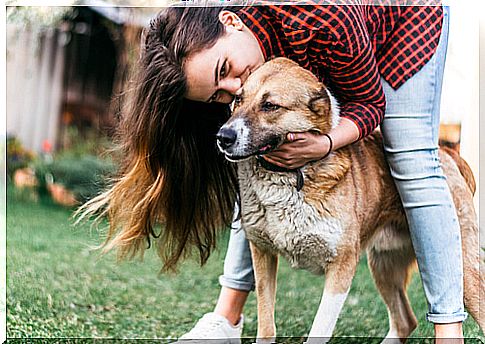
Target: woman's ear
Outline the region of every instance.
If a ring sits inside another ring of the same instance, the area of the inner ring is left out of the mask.
[[[243,28],[243,24],[240,18],[233,12],[225,10],[224,10],[219,13],[219,20],[226,28],[231,27],[237,30],[242,30]]]

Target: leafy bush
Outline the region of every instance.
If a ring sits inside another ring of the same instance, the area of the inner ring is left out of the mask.
[[[14,136],[8,136],[6,141],[7,145],[7,175],[11,178],[16,170],[18,169],[27,167],[32,161],[34,158],[34,154],[30,151],[24,148],[19,140]]]
[[[80,129],[76,126],[70,125],[65,127],[65,132],[59,145],[57,155],[75,156],[79,157],[87,155],[101,156],[103,155],[112,148],[112,140],[107,136],[98,130],[86,128]]]
[[[46,190],[46,182],[50,181],[64,185],[69,190],[72,192],[77,200],[83,202],[91,198],[107,187],[109,178],[115,171],[115,166],[110,160],[102,159],[93,155],[80,156],[65,154],[58,156],[51,161],[37,161],[34,165],[34,169],[40,185],[40,189]]]

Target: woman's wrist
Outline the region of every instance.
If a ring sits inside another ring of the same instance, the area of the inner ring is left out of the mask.
[[[319,160],[325,159],[327,157],[331,154],[331,152],[342,147],[354,142],[358,139],[359,135],[359,131],[356,125],[351,121],[345,118],[342,118],[338,126],[332,129],[330,132],[320,135],[320,139]]]
[[[315,144],[313,154],[313,158],[311,158],[311,161],[316,161],[321,160],[325,158],[329,155],[333,145],[332,141],[332,145],[330,141],[331,140],[334,141],[330,138],[330,140],[327,136],[325,136],[329,134],[316,134],[317,140]]]
[[[321,159],[324,159],[328,157],[332,151],[333,149],[333,140],[330,134],[323,134],[322,137],[328,141],[326,145],[327,149],[326,154],[325,152]]]
[[[334,151],[347,145],[353,143],[359,139],[360,132],[356,124],[352,121],[346,118],[341,118],[339,124],[328,132],[332,140],[333,145],[332,150]]]

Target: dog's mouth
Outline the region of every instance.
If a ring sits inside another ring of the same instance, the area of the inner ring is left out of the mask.
[[[226,153],[224,153],[227,160],[231,162],[237,162],[245,160],[252,156],[253,155],[233,155]]]
[[[258,148],[256,153],[253,154],[255,155],[261,155],[266,154],[274,150],[279,146],[282,141],[279,137],[272,137],[274,138],[270,138],[266,143],[262,145]]]
[[[247,154],[242,155],[238,155],[225,152],[224,153],[226,157],[229,161],[236,162],[244,160],[249,158],[252,156],[256,156],[263,155],[275,150],[283,141],[279,136],[275,136],[270,138],[251,152]]]

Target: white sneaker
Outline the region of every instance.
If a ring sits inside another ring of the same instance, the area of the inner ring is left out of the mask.
[[[179,341],[183,341],[188,344],[193,343],[199,343],[240,344],[243,326],[244,318],[242,315],[240,320],[237,325],[232,325],[224,316],[211,312],[205,314],[190,331],[179,338]]]

